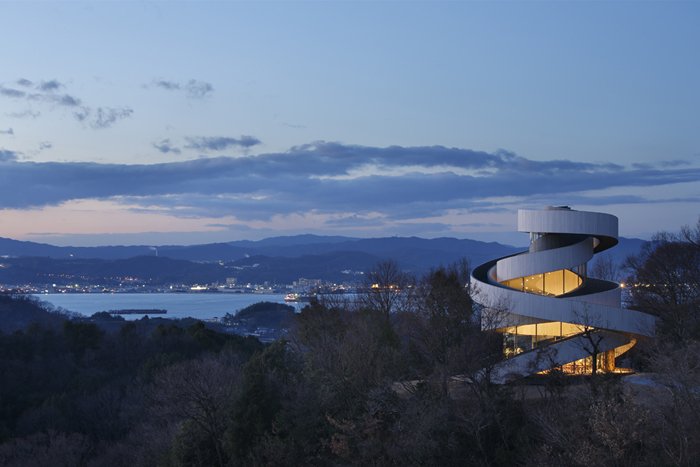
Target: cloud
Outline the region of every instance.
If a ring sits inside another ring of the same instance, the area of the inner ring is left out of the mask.
[[[679,159],[675,160],[663,161],[659,164],[663,167],[676,167],[681,166],[690,165],[690,162],[686,160],[682,160]]]
[[[64,106],[73,107],[81,105],[81,100],[77,97],[66,94],[62,95],[57,95],[43,96],[43,99],[49,102],[59,105]]]
[[[0,85],[0,95],[6,97],[44,102],[62,106],[77,106],[81,104],[80,98],[67,94],[57,94],[54,92],[66,86],[56,80],[43,81],[35,85],[32,81],[22,78],[15,83],[26,88],[33,88],[34,92],[30,90],[26,91],[7,87]]]
[[[203,98],[214,90],[213,86],[209,83],[204,82],[195,80],[190,80],[185,86],[187,93],[188,97],[195,98]]]
[[[6,113],[7,116],[15,118],[29,118],[34,119],[40,116],[41,114],[40,112],[32,110],[23,110],[25,111],[16,112],[12,112]]]
[[[62,84],[56,80],[51,80],[47,81],[43,81],[37,86],[38,88],[39,89],[43,91],[52,92],[59,89],[63,87],[63,84]]]
[[[385,219],[380,216],[362,216],[355,214],[343,215],[329,219],[326,224],[330,226],[347,227],[377,227],[383,225]]]
[[[52,148],[53,146],[54,145],[50,142],[46,141],[43,141],[39,143],[39,151],[47,150]]]
[[[281,125],[289,128],[298,129],[306,129],[307,127],[306,125],[289,123],[287,122],[282,122]]]
[[[695,203],[700,202],[700,196],[692,197],[677,197],[657,199],[651,199],[646,197],[635,195],[620,195],[602,196],[591,194],[573,194],[569,193],[564,195],[563,199],[565,204],[577,206],[599,206],[622,205],[645,204],[674,203]],[[530,196],[529,202],[543,205],[547,204],[551,204],[551,197],[547,198],[542,196]]]
[[[97,129],[110,127],[119,120],[127,118],[133,114],[133,110],[127,107],[123,108],[108,108],[98,107],[94,113],[94,117],[90,125],[92,127]]]
[[[0,95],[13,98],[22,98],[26,96],[26,92],[19,90],[2,86],[0,86]]]
[[[13,128],[9,128],[6,130],[0,130],[0,134],[9,135],[14,135],[14,131]]]
[[[135,210],[193,218],[221,218],[232,216],[241,222],[262,221],[293,216],[323,218],[327,226],[342,228],[353,225],[371,228],[385,224],[406,225],[418,222],[438,228],[442,217],[455,212],[501,212],[514,206],[551,204],[592,205],[635,204],[676,201],[693,202],[691,197],[662,200],[627,194],[600,195],[598,190],[615,189],[619,194],[632,187],[668,186],[685,183],[699,183],[700,169],[696,165],[677,168],[624,167],[616,164],[557,160],[535,161],[504,151],[491,153],[439,146],[382,148],[317,142],[278,153],[232,157],[217,157],[144,165],[19,161],[15,152],[5,151],[0,159],[0,208],[27,208],[61,204],[66,201],[85,199],[109,199]],[[168,139],[154,145],[174,148]]]
[[[459,227],[484,228],[499,228],[503,227],[503,224],[497,223],[472,222],[468,223],[466,223],[458,224]]]
[[[92,107],[84,104],[80,98],[72,94],[56,92],[67,87],[64,83],[54,79],[36,83],[24,78],[17,80],[16,84],[30,90],[25,91],[0,85],[0,96],[18,99],[23,99],[29,102],[37,102],[41,104],[49,104],[50,111],[57,107],[73,108],[72,116],[79,122],[87,123],[90,128],[97,129],[108,128],[120,120],[130,117],[134,111],[129,107],[121,107],[117,108],[107,107]],[[36,118],[41,114],[33,109],[20,112],[9,113],[6,115],[18,118]]]
[[[176,82],[163,80],[155,80],[153,83],[155,86],[160,87],[166,90],[180,90],[181,88],[180,84]]]
[[[129,117],[133,114],[133,110],[127,107],[123,108],[117,108],[99,107],[94,110],[88,107],[82,107],[73,113],[74,118],[79,121],[86,123],[93,129],[102,129],[110,127],[118,121]]]
[[[230,137],[188,137],[185,139],[189,142],[185,145],[185,148],[206,151],[220,151],[236,146],[245,148],[249,148],[256,145],[261,144],[260,140],[252,136],[246,135],[241,135],[238,139]]]
[[[34,93],[30,94],[26,94],[27,100],[33,101],[37,101],[55,105],[59,106],[72,107],[76,107],[81,105],[81,100],[74,96],[67,94],[39,93]]]
[[[164,154],[171,153],[176,154],[180,154],[181,150],[177,147],[171,144],[170,139],[164,139],[159,142],[153,143],[153,147],[154,147],[160,152]]]
[[[191,98],[200,99],[205,97],[214,91],[213,85],[207,82],[190,79],[189,81],[182,83],[174,81],[164,80],[154,80],[152,85],[170,91],[184,91],[187,97]]]
[[[2,149],[0,149],[0,163],[5,162],[12,161],[16,161],[18,157],[19,153],[13,151]]]

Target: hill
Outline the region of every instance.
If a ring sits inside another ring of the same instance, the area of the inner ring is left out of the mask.
[[[131,280],[151,285],[225,282],[228,277],[235,277],[239,283],[289,283],[302,277],[352,283],[382,260],[396,260],[403,270],[419,276],[440,265],[446,265],[465,257],[474,266],[491,259],[515,253],[523,249],[498,243],[452,238],[425,239],[416,237],[355,238],[302,235],[290,237],[275,237],[257,241],[244,241],[186,246],[140,246],[60,247],[44,244],[0,238],[0,283],[9,284],[92,284],[115,285]],[[605,253],[620,264],[629,254],[636,254],[645,242],[641,240],[621,238],[618,246]]]
[[[40,325],[49,329],[59,329],[68,316],[54,312],[46,307],[46,305],[31,297],[23,296],[14,296],[6,294],[0,294],[0,333],[11,334],[15,332],[26,328],[31,324]]]
[[[231,326],[246,327],[253,331],[257,328],[261,327],[277,329],[287,328],[291,325],[295,312],[295,307],[279,303],[267,302],[258,302],[240,310],[239,312],[233,315],[227,313],[222,320],[222,323],[227,326]]]

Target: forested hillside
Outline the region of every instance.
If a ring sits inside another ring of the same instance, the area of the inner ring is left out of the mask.
[[[351,302],[313,303],[296,316],[288,337],[265,346],[254,339],[222,334],[197,323],[112,321],[109,327],[100,325],[99,319],[69,319],[48,313],[26,298],[3,296],[0,322],[11,316],[14,324],[0,332],[0,464],[17,466],[290,465],[581,465],[695,465],[700,451],[699,391],[700,385],[700,224],[683,235],[664,235],[628,263],[629,284],[643,284],[632,291],[631,304],[659,316],[658,339],[639,343],[632,358],[636,369],[654,376],[640,376],[636,385],[617,375],[600,374],[590,377],[569,377],[555,372],[512,385],[490,385],[484,375],[502,357],[500,336],[480,331],[478,309],[471,299],[466,263],[436,269],[418,279],[389,262],[379,263],[369,278],[379,285]],[[33,317],[19,323],[17,314]]]

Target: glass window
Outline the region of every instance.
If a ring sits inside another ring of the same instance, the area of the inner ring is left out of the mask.
[[[502,282],[502,284],[506,286],[507,287],[522,291],[523,289],[523,278],[521,277]]]
[[[564,269],[555,271],[512,279],[500,282],[501,284],[513,289],[536,294],[556,296],[570,292],[582,285],[582,277],[570,270]]]
[[[564,270],[564,287],[565,293],[570,292],[577,288],[581,285],[581,280],[580,276],[573,272],[568,270]]]
[[[531,293],[544,294],[544,274],[535,274],[537,275],[527,276],[524,279],[524,291]]]
[[[564,293],[564,270],[558,271],[549,272],[545,273],[545,292],[549,295],[559,295]]]

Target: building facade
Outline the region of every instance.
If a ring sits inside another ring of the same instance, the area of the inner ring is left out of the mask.
[[[654,335],[655,319],[652,315],[621,308],[621,289],[618,283],[591,278],[587,274],[588,262],[598,253],[613,247],[618,243],[618,219],[610,214],[572,210],[568,207],[549,207],[542,210],[518,210],[518,231],[531,233],[529,249],[521,253],[493,260],[477,267],[473,270],[474,300],[482,306],[481,329],[503,333],[505,360],[490,370],[489,377],[494,383],[504,383],[533,374],[556,370],[574,374],[630,371],[616,366],[616,359],[634,346],[639,338]]]

